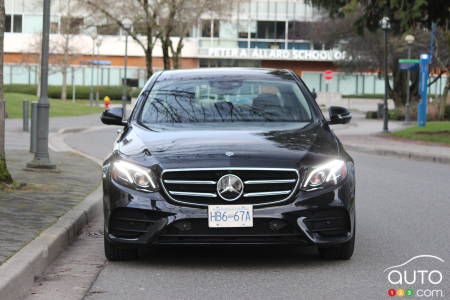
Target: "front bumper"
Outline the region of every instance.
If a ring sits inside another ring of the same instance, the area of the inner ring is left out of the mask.
[[[341,244],[350,240],[354,233],[355,210],[354,205],[354,183],[350,177],[334,188],[311,192],[300,192],[294,195],[294,199],[280,205],[253,209],[254,226],[250,228],[208,228],[208,212],[206,208],[182,206],[168,202],[161,193],[145,193],[132,190],[110,181],[104,181],[105,236],[112,243],[123,246],[143,247],[154,245],[278,245],[287,244],[329,246]]]

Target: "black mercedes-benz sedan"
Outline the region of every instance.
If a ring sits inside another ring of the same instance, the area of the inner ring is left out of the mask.
[[[230,68],[165,71],[154,74],[145,85],[129,118],[125,119],[121,108],[111,108],[102,114],[102,123],[123,126],[115,142],[113,151],[103,164],[103,175],[105,235],[105,255],[110,261],[136,258],[139,248],[166,245],[315,245],[323,258],[348,259],[353,255],[355,239],[355,170],[353,161],[329,126],[348,123],[352,117],[349,111],[341,107],[329,107],[329,118],[325,118],[307,87],[296,74],[288,70]]]

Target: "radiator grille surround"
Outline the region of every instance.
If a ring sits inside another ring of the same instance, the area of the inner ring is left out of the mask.
[[[298,186],[301,181],[300,175],[297,169],[275,168],[238,168],[229,167],[225,168],[200,168],[178,169],[170,169],[164,170],[161,174],[161,185],[168,199],[178,204],[190,206],[199,206],[204,207],[211,205],[234,204],[232,205],[249,204],[256,206],[267,206],[291,200],[293,195],[298,191]],[[217,187],[217,183],[220,178],[227,174],[231,174],[239,177],[244,184],[242,196],[233,201],[226,201],[218,195]]]

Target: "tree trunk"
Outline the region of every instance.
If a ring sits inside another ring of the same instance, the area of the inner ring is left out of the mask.
[[[145,49],[146,62],[146,66],[147,78],[150,78],[153,74],[153,69],[152,52],[153,48],[149,48]]]
[[[444,118],[445,120],[445,110],[447,105],[447,101],[450,88],[450,76],[447,76],[446,81],[446,82],[443,93],[440,100],[439,107],[439,119],[443,120]]]
[[[67,65],[63,65],[62,68],[62,82],[61,95],[61,99],[62,101],[66,101],[67,99],[67,81],[68,71],[68,67]]]
[[[184,39],[180,37],[179,42],[178,40],[177,46],[175,50],[173,49],[172,44],[170,48],[170,49],[172,53],[172,57],[173,65],[174,69],[180,69],[181,67],[181,60],[180,62],[181,56],[181,52],[184,46],[183,40]]]
[[[5,19],[5,9],[4,0],[0,0],[0,60],[1,64],[0,71],[0,183],[4,183],[8,184],[12,183],[12,178],[7,168],[6,162],[5,147],[5,127],[6,107],[4,99],[3,76],[4,52],[4,41]]]
[[[173,67],[175,69],[180,69],[181,65],[180,64],[180,58],[178,54],[179,53],[174,53],[173,55],[172,53],[172,57]]]
[[[406,82],[406,76],[405,72],[399,69],[398,61],[398,57],[393,56],[391,65],[392,71],[392,80],[393,84],[392,89],[389,83],[389,97],[393,100],[396,109],[398,109],[406,104],[406,88],[405,90]]]
[[[170,37],[166,36],[167,35],[162,35],[160,38],[162,51],[163,55],[163,66],[164,70],[168,70],[171,68],[170,65],[170,56],[169,52],[170,44]]]

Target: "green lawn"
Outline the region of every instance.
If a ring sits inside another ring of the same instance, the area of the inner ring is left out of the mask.
[[[405,138],[425,141],[442,143],[446,144],[450,144],[450,122],[441,121],[443,122],[427,122],[427,125],[424,127],[417,127],[417,126],[396,132],[393,133],[393,135]]]
[[[50,99],[50,117],[75,116],[98,113],[103,111],[102,102],[100,107],[92,107],[88,106],[88,101],[83,100],[79,100],[75,103],[72,103],[70,99],[65,102],[55,99]],[[11,93],[5,93],[6,105],[7,112],[8,114],[8,118],[22,118],[22,101],[25,100],[34,101],[38,101],[38,97],[30,95],[25,94]]]

